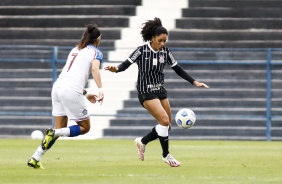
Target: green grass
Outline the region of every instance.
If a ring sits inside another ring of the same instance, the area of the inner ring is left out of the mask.
[[[217,184],[227,184],[240,183],[244,184],[273,183],[282,184],[282,142],[238,141],[170,141],[170,152],[183,164],[177,168],[173,168],[162,162],[161,157],[161,149],[159,143],[155,141],[149,144],[146,148],[145,161],[140,161],[137,156],[137,152],[132,140],[61,140],[57,141],[53,148],[46,153],[42,159],[42,163],[46,170],[38,170],[31,168],[26,165],[27,160],[33,153],[39,144],[39,140],[19,139],[0,139],[0,184],[7,184],[15,183],[24,184],[30,184],[34,183],[47,184],[53,183],[57,184],[83,184],[88,183],[111,184],[125,184],[129,183],[136,184]]]

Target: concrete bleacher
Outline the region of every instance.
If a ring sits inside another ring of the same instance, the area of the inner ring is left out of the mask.
[[[103,32],[103,41],[101,46],[118,47],[134,47],[141,43],[140,28],[143,22],[156,16],[162,18],[164,26],[168,28],[170,32],[168,46],[177,47],[210,47],[214,48],[223,47],[254,47],[281,47],[281,13],[282,3],[278,0],[261,0],[257,1],[247,0],[178,0],[178,3],[168,0],[161,1],[139,0],[123,0],[115,1],[109,0],[101,2],[95,0],[91,1],[86,0],[78,1],[61,0],[55,1],[21,1],[17,0],[11,1],[5,0],[0,2],[1,17],[0,26],[0,44],[51,45],[61,45],[66,46],[75,45],[80,37],[85,25],[90,22],[94,22],[98,24]],[[153,10],[156,4],[160,7],[158,12]]]
[[[160,18],[164,27],[169,31],[175,29],[176,23],[176,19],[181,18],[182,14],[182,9],[187,8],[188,6],[188,0],[180,0],[176,3],[170,0],[153,0],[155,1],[147,0],[142,0],[142,6],[137,6],[135,15],[129,17],[129,26],[121,29],[121,37],[115,41],[115,45],[116,49],[109,52],[109,61],[123,61],[131,53],[133,49],[140,45],[144,44],[140,33],[142,25],[148,20],[152,20],[156,17]],[[155,7],[158,7],[158,11],[155,11]],[[171,41],[169,36],[169,42],[174,42],[172,39]]]
[[[156,13],[152,0],[122,0],[116,1],[78,0],[36,1],[2,0],[0,4],[1,19],[0,24],[0,45],[41,45],[74,46],[80,38],[86,24],[90,22],[96,22],[103,33],[101,47],[116,47],[108,53],[104,51],[105,61],[122,62],[134,48],[142,43],[140,35],[140,29],[143,22],[156,16],[161,18],[165,27],[169,28],[169,47],[210,47],[214,48],[233,47],[281,47],[280,15],[279,13],[281,5],[279,1],[267,1],[233,0],[224,1],[214,0],[187,0],[178,0],[177,5],[174,1],[162,0],[160,4],[155,0],[154,3],[165,6]],[[187,131],[179,129],[173,122],[173,130],[170,134],[173,139],[190,139],[265,140],[265,65],[214,65],[204,64],[198,65],[190,64],[181,66],[198,80],[206,83],[212,87],[208,90],[197,89],[178,77],[171,69],[165,69],[166,79],[165,85],[168,89],[173,116],[179,108],[189,107],[194,110],[197,116],[196,126]],[[44,59],[52,59],[52,52],[34,49],[20,52],[21,56],[26,59],[35,54],[35,60],[43,62],[33,63],[0,62],[1,67],[0,78],[1,125],[0,137],[18,136],[20,137],[29,136],[32,130],[50,127],[51,119],[51,97],[50,99],[52,68],[51,63],[45,63]],[[91,107],[91,114],[96,127],[103,124],[99,137],[107,138],[133,138],[144,135],[156,124],[155,120],[140,106],[134,86],[136,71],[136,66],[128,71],[117,74],[101,71],[103,76],[105,92],[105,100],[102,108]],[[235,58],[239,61],[254,61],[266,59],[265,52],[225,52],[221,54],[204,50],[195,52],[174,52],[176,60],[197,60],[211,58],[215,61],[227,61]],[[281,140],[281,107],[281,88],[279,84],[281,77],[281,67],[275,67],[273,86],[273,115],[277,117],[272,120],[273,129],[272,134],[274,139]],[[1,52],[1,56],[8,58],[15,52]],[[67,51],[61,54],[61,59],[66,57]],[[97,115],[101,115],[105,118],[97,119]],[[263,15],[258,13],[258,8]],[[278,60],[282,59],[279,54]],[[104,119],[109,116],[110,120]],[[171,7],[175,8],[172,12]]]
[[[95,0],[91,1],[87,0],[72,1],[66,0],[50,1],[25,1],[15,0],[13,1],[1,1],[0,6],[1,21],[0,22],[0,44],[3,45],[17,44],[30,45],[40,45],[73,46],[78,42],[85,28],[88,23],[96,23],[102,31],[103,39],[100,46],[103,47],[113,47],[115,40],[120,39],[120,31],[122,27],[128,27],[128,17],[135,15],[135,7],[141,4],[141,0],[128,0],[110,1],[112,0],[100,1]]]
[[[38,63],[10,62],[0,62],[0,105],[1,103],[0,112],[0,137],[25,137],[30,135],[32,131],[36,129],[43,130],[51,125],[51,102],[50,91],[52,84],[52,63]]]
[[[120,38],[122,27],[128,27],[128,17],[135,14],[135,7],[141,3],[141,0],[121,0],[117,1],[107,0],[102,1],[92,0],[78,0],[36,1],[32,0],[26,1],[17,0],[11,1],[4,0],[0,2],[0,44],[2,49],[0,53],[1,57],[0,66],[0,105],[0,127],[1,125],[0,137],[23,137],[30,136],[31,131],[38,129],[42,130],[51,126],[51,104],[52,68],[53,50],[42,46],[67,46],[72,47],[79,41],[85,28],[88,23],[96,23],[102,32],[102,37],[101,48],[113,48],[115,40]],[[63,60],[67,57],[69,49],[59,50],[58,57]],[[64,63],[57,63],[58,71],[59,72]],[[19,48],[18,45],[30,45],[33,47],[27,47]],[[104,61],[107,61],[107,53],[104,51]],[[14,44],[18,48],[13,48]],[[4,45],[8,45],[7,49]],[[16,61],[22,60],[22,62]]]
[[[173,116],[174,116],[179,109],[184,108],[190,108],[195,112],[197,119],[195,126],[188,130],[183,130],[178,128],[173,120],[173,129],[170,133],[171,139],[212,139],[235,140],[266,140],[266,102],[265,98],[266,94],[266,88],[265,79],[266,73],[264,65],[256,65],[250,64],[238,65],[224,64],[220,65],[200,64],[181,65],[182,67],[198,80],[207,83],[211,89],[200,89],[196,88],[180,78],[170,69],[166,70],[165,85],[167,89]],[[154,119],[139,103],[136,91],[131,91],[130,98],[124,102],[124,107],[117,112],[117,118],[110,121],[110,127],[104,130],[104,137],[112,138],[113,137],[123,137],[132,138],[146,135],[150,130],[157,123]],[[281,140],[281,133],[279,133],[281,125],[281,112],[280,106],[282,101],[278,94],[282,92],[279,84],[279,80],[272,80],[273,90],[272,95],[273,103],[272,116],[280,117],[272,120],[272,140]],[[282,75],[275,72],[275,79]],[[281,65],[277,70],[281,70]]]
[[[236,47],[239,48],[279,48],[282,46],[281,41],[282,35],[281,28],[281,17],[282,1],[278,0],[260,0],[256,1],[250,0],[228,0],[224,1],[220,0],[189,0],[189,8],[182,9],[182,17],[176,20],[176,29],[170,31],[170,40],[174,41],[168,43],[169,46],[184,47],[198,47],[221,48],[227,47],[232,48]]]

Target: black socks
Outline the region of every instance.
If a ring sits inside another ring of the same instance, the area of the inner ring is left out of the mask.
[[[158,138],[159,138],[160,143],[163,151],[163,157],[165,158],[169,153],[169,139],[168,135],[167,137],[162,137],[157,134],[155,127],[151,130],[151,132],[149,133],[141,139],[141,142],[146,145],[148,143]]]
[[[159,140],[163,151],[163,156],[164,158],[169,154],[169,150],[168,152],[169,148],[169,139],[167,135],[167,137],[163,137],[159,136]]]
[[[146,145],[148,143],[158,138],[158,135],[156,131],[155,126],[151,131],[150,133],[149,133],[141,139],[141,142]]]

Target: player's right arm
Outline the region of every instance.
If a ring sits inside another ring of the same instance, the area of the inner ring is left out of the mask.
[[[125,61],[119,65],[117,66],[107,66],[103,69],[108,70],[112,72],[117,72],[115,73],[120,72],[121,72],[127,69],[132,63],[128,60]]]
[[[132,64],[138,60],[139,60],[142,52],[140,51],[141,47],[138,47],[135,51],[131,53],[129,57],[123,62],[117,66],[108,66],[103,69],[108,70],[112,72],[116,72],[115,73],[124,71]]]

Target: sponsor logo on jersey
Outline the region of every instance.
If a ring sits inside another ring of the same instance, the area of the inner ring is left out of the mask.
[[[148,87],[146,88],[148,88],[152,91],[160,90],[160,88],[164,85],[160,84],[150,84],[146,86]]]
[[[137,58],[141,53],[138,49],[130,58],[132,61],[135,61]]]
[[[171,52],[169,52],[169,56],[173,64],[174,63],[176,62],[176,61],[174,57]]]

